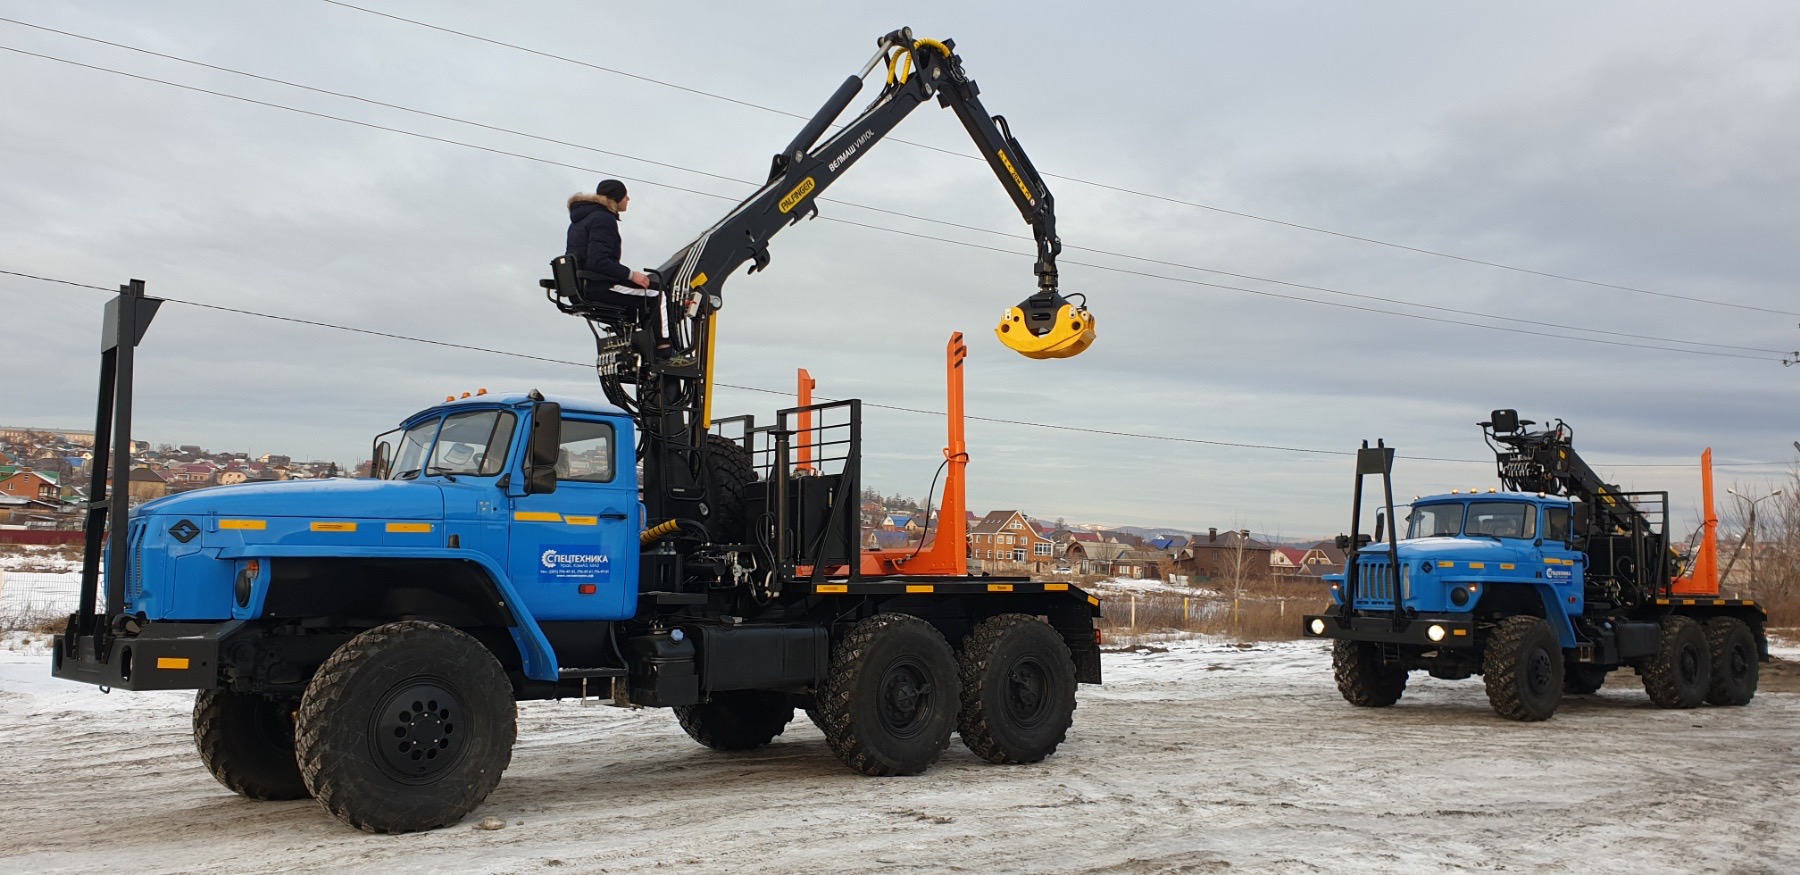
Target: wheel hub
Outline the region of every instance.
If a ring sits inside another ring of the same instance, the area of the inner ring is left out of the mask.
[[[1685,648],[1680,652],[1679,665],[1680,677],[1686,682],[1691,683],[1697,682],[1699,678],[1699,657],[1697,651],[1692,648]]]
[[[1049,709],[1049,699],[1046,694],[1049,676],[1046,667],[1034,657],[1028,657],[1014,664],[1008,672],[1005,687],[1004,706],[1011,721],[1024,728],[1032,727],[1044,719]]]
[[[442,684],[431,682],[412,682],[395,689],[373,715],[369,742],[377,754],[375,759],[391,776],[408,783],[430,783],[457,761],[464,747],[460,742],[466,735],[463,709],[455,693]]]
[[[931,700],[932,687],[925,668],[914,660],[902,660],[890,666],[883,676],[879,698],[881,723],[888,732],[899,738],[909,738],[919,733],[928,721],[924,718]]]
[[[1552,661],[1548,653],[1540,649],[1532,652],[1528,660],[1527,670],[1525,679],[1530,690],[1535,693],[1544,691],[1550,684],[1552,680]]]

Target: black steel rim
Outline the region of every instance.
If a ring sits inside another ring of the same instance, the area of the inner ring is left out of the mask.
[[[1699,652],[1697,648],[1690,646],[1681,649],[1679,657],[1679,671],[1683,682],[1694,683],[1699,680],[1699,667],[1700,663]]]
[[[919,660],[912,657],[901,657],[888,665],[882,675],[878,692],[878,714],[883,729],[895,739],[909,739],[919,735],[929,722],[933,689],[928,668]]]
[[[1526,681],[1529,689],[1534,695],[1546,691],[1552,681],[1552,661],[1549,653],[1540,648],[1532,650],[1527,661]]]
[[[403,683],[388,694],[372,716],[369,738],[377,762],[388,775],[403,783],[424,784],[436,781],[459,760],[465,746],[467,714],[455,692],[446,682],[431,678],[415,678]]]
[[[1008,671],[1004,686],[1003,707],[1009,722],[1020,729],[1031,729],[1043,722],[1050,709],[1048,692],[1050,675],[1047,667],[1037,656],[1026,656],[1014,663]]]
[[[1731,648],[1729,655],[1729,665],[1730,677],[1736,680],[1743,680],[1749,676],[1750,668],[1750,656],[1746,648],[1739,646]]]

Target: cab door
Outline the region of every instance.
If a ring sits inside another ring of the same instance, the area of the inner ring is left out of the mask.
[[[1585,596],[1583,583],[1586,555],[1571,546],[1571,508],[1565,505],[1548,505],[1543,508],[1544,519],[1539,547],[1544,565],[1540,575],[1555,588],[1561,605],[1567,614],[1577,614],[1585,609]]]
[[[634,615],[636,606],[638,509],[634,472],[630,464],[634,452],[629,423],[615,418],[564,410],[561,419],[561,445],[556,466],[555,491],[512,497],[509,575],[537,620],[623,619]]]

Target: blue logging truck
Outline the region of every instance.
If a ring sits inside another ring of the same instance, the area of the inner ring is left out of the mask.
[[[1767,661],[1766,614],[1753,600],[1719,597],[1709,453],[1702,465],[1706,521],[1689,573],[1682,574],[1668,539],[1668,493],[1627,492],[1604,482],[1573,448],[1573,429],[1560,420],[1538,432],[1512,410],[1497,410],[1480,426],[1494,451],[1501,489],[1416,498],[1402,528],[1393,511],[1391,446],[1363,447],[1358,453],[1352,528],[1338,543],[1351,552],[1343,574],[1329,575],[1332,603],[1328,612],[1304,618],[1304,636],[1333,640],[1333,673],[1340,692],[1353,706],[1384,707],[1398,702],[1414,669],[1447,680],[1482,675],[1492,708],[1505,718],[1537,722],[1553,716],[1564,694],[1593,694],[1612,670],[1635,669],[1653,703],[1665,708],[1748,704],[1756,691],[1760,661]],[[1380,475],[1385,501],[1372,538],[1358,530],[1366,475]]]
[[[672,708],[686,734],[711,749],[746,750],[769,743],[804,708],[843,763],[866,775],[916,774],[933,764],[955,731],[976,754],[995,763],[1035,763],[1057,749],[1072,721],[1077,683],[1099,683],[1098,600],[1066,583],[967,574],[963,528],[960,334],[950,344],[951,474],[934,546],[865,554],[860,539],[862,424],[857,400],[783,410],[759,427],[752,418],[713,419],[713,331],[726,278],[746,263],[767,265],[769,238],[814,211],[814,198],[914,108],[935,97],[958,114],[1038,238],[1037,289],[995,329],[1002,343],[1032,358],[1068,358],[1093,343],[1092,317],[1057,293],[1053,200],[1001,118],[987,116],[949,41],[914,40],[906,29],[887,35],[861,76],[852,76],[775,161],[767,184],[652,273],[653,297],[618,295],[563,255],[541,285],[551,303],[593,329],[606,403],[528,393],[466,395],[412,414],[374,447],[371,477],[219,487],[149,501],[127,517],[118,485],[128,482],[134,351],[159,304],[136,280],[108,306],[81,600],[54,648],[55,676],[122,690],[197,689],[193,728],[201,759],[224,786],[255,799],[315,798],[336,817],[365,830],[396,833],[448,825],[475,809],[498,783],[515,744],[515,701],[596,695],[624,705]],[[886,62],[886,85],[869,109],[819,144],[870,70]]]

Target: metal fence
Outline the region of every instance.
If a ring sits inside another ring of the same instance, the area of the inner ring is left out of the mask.
[[[51,573],[0,571],[0,628],[18,628],[56,619],[74,612],[79,600],[80,572]]]

